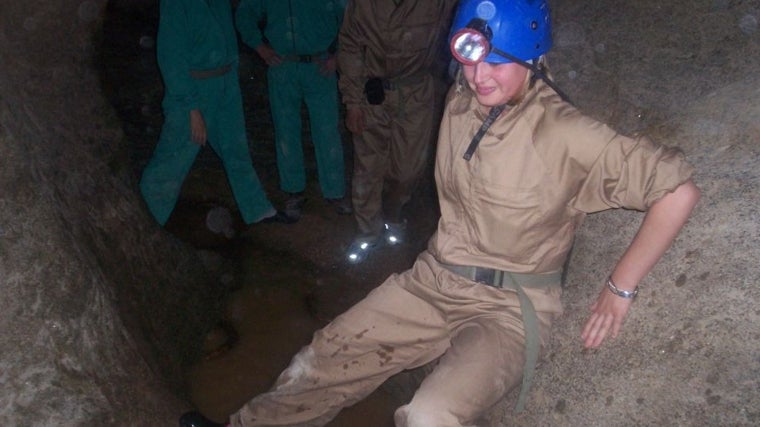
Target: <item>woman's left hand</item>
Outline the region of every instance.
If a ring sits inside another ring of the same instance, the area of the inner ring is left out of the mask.
[[[596,348],[600,346],[607,337],[614,338],[618,335],[633,299],[620,297],[614,294],[606,287],[604,287],[597,299],[591,306],[592,313],[583,330],[581,337],[584,341],[585,348]]]
[[[613,270],[611,277],[624,290],[631,291],[652,268],[672,243],[678,233],[685,223],[700,197],[700,191],[690,179],[654,203],[648,211],[636,235],[621,259]],[[598,348],[608,336],[615,338],[618,334],[632,302],[631,298],[624,298],[614,294],[605,286],[591,308],[592,313],[584,328],[581,336],[586,348]]]

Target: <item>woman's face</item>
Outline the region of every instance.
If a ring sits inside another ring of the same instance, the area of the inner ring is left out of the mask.
[[[485,62],[481,62],[474,65],[464,65],[463,68],[464,75],[470,87],[476,95],[478,102],[484,106],[491,107],[507,103],[520,94],[526,82],[528,69],[516,63],[493,64]]]

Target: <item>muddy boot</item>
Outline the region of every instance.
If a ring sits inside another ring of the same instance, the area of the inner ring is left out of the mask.
[[[230,425],[227,423],[217,423],[208,419],[199,412],[195,411],[191,411],[184,414],[180,417],[179,422],[179,427],[225,427]]]
[[[350,199],[346,197],[341,198],[326,199],[328,203],[332,206],[336,213],[340,215],[349,215],[353,213],[352,205]]]
[[[286,224],[292,224],[298,221],[300,217],[296,218],[289,215],[285,212],[277,210],[273,215],[264,218],[256,223],[255,224],[279,223]]]

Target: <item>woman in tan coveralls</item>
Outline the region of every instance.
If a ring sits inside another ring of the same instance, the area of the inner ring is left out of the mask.
[[[522,381],[518,410],[522,407],[540,348],[547,338],[552,320],[561,313],[559,275],[577,229],[588,213],[622,207],[648,211],[636,236],[607,278],[599,277],[600,292],[580,338],[586,347],[594,348],[618,334],[640,282],[671,244],[700,197],[690,178],[692,171],[680,151],[653,143],[647,137],[629,138],[585,116],[564,100],[543,71],[543,55],[551,46],[549,12],[545,0],[462,0],[454,20],[451,39],[452,53],[462,63],[460,79],[452,86],[440,130],[435,173],[441,210],[440,226],[410,271],[391,276],[363,300],[315,334],[311,344],[298,353],[270,391],[251,400],[230,418],[233,426],[313,426],[325,424],[343,408],[362,399],[392,375],[437,359],[438,363],[409,402],[394,413],[396,426],[433,427],[474,426],[480,416]]]

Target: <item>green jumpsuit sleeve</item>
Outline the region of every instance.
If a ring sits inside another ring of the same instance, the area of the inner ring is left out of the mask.
[[[188,12],[185,7],[185,2],[173,0],[160,0],[160,15],[157,39],[157,60],[165,85],[165,105],[169,105],[184,108],[188,111],[199,108],[198,94],[196,85],[190,74],[190,57],[192,50],[192,41],[189,27]]]
[[[235,22],[239,33],[243,42],[250,47],[254,49],[263,43],[263,36],[258,23],[263,19],[265,14],[264,5],[262,0],[242,0],[235,12]]]

